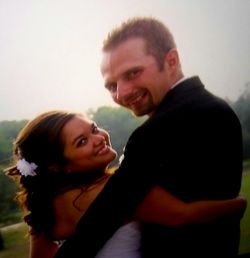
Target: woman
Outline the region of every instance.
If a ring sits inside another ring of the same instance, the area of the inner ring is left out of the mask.
[[[17,199],[24,212],[24,220],[30,227],[30,258],[38,258],[42,257],[53,258],[58,248],[58,241],[64,240],[72,234],[78,221],[84,213],[112,175],[108,166],[116,157],[116,152],[112,149],[108,133],[99,127],[92,121],[82,115],[61,111],[52,111],[41,114],[27,124],[19,133],[14,145],[14,165],[7,169],[7,175],[14,178],[22,189],[17,195]],[[187,204],[179,200],[156,185],[138,208],[133,219],[175,226],[192,223],[201,223],[240,209],[244,211],[246,204],[244,198],[239,197],[231,200],[219,201],[199,201]],[[138,229],[139,223],[124,223],[124,226],[119,229],[98,254],[97,258],[110,257],[125,257],[129,258],[140,257],[139,248],[139,233]]]

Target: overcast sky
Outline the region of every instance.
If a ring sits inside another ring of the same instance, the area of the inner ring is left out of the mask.
[[[228,98],[233,101],[243,92],[246,82],[250,81],[250,0],[145,0],[141,1],[131,0],[11,0],[0,0],[0,120],[28,119],[44,111],[52,109],[67,109],[84,112],[88,109],[104,105],[113,105],[110,97],[104,88],[99,68],[101,57],[101,47],[103,39],[114,26],[119,25],[122,21],[134,16],[155,16],[168,25],[174,35],[180,55],[184,72],[187,76],[198,75],[206,85],[207,89],[224,98]]]

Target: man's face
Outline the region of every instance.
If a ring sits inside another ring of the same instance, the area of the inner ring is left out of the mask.
[[[104,79],[105,85],[115,102],[131,110],[136,116],[150,115],[159,104],[165,95],[168,88],[168,73],[165,67],[161,70],[160,70],[154,57],[146,53],[144,39],[134,38],[126,41],[114,49],[104,52],[101,67],[101,71]]]

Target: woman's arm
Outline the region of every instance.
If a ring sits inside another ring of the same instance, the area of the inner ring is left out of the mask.
[[[58,245],[50,239],[48,238],[43,234],[33,234],[31,235],[30,236],[30,251],[29,258],[53,258],[55,255],[58,249]]]
[[[182,201],[171,194],[164,189],[156,185],[147,195],[143,201],[137,209],[135,216],[137,220],[142,221],[163,224],[170,226],[174,226],[190,224],[195,224],[204,223],[215,219],[231,213],[238,212],[243,215],[246,208],[247,204],[246,198],[240,196],[236,198],[232,199],[224,200],[204,200],[196,201],[188,203]]]

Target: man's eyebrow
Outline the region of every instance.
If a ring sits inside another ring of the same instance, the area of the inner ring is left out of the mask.
[[[137,66],[130,68],[123,73],[124,76],[125,74],[125,76],[132,72],[137,71],[142,69],[142,66]]]

